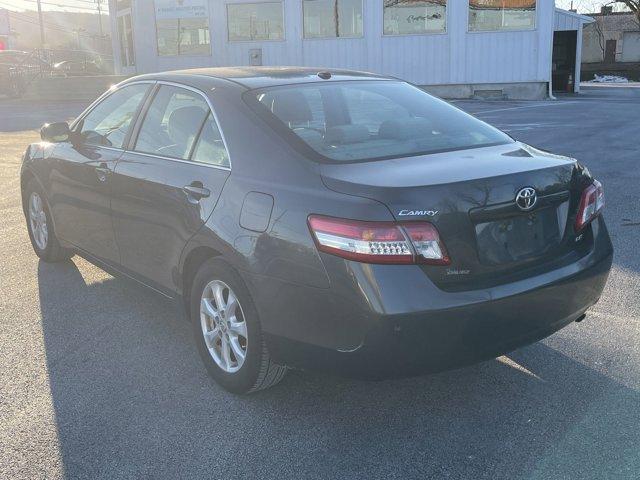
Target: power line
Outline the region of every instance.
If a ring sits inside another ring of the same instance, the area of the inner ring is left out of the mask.
[[[32,11],[26,11],[20,12],[8,10],[9,14],[10,15],[23,21],[35,20],[31,15],[31,13],[36,13]],[[54,23],[50,21],[43,20],[44,25],[51,25],[56,27],[60,27],[67,31],[69,30],[68,26],[60,24]],[[43,11],[44,14],[51,13],[84,13],[82,12],[61,12]],[[8,5],[6,1],[0,0],[0,7],[6,8]]]
[[[38,17],[37,21],[28,16],[26,10],[24,15],[18,14],[14,9],[14,5],[8,5],[4,2],[0,2],[0,6],[6,7],[10,15],[19,22],[21,21],[30,24],[38,25],[40,33],[40,47],[44,49],[46,45],[45,32],[45,28],[58,32],[71,33],[68,26],[44,21],[43,14],[42,5],[54,6],[63,9],[62,11],[69,13],[68,8],[76,11],[97,12],[98,16],[100,34],[83,34],[81,29],[75,29],[71,30],[76,34],[79,43],[80,36],[87,38],[104,38],[102,19],[102,0],[74,0],[77,2],[94,5],[92,7],[86,6],[81,6],[76,4],[70,5],[67,3],[53,2],[41,0],[22,0],[22,1],[36,4]]]
[[[84,9],[89,10],[96,11],[96,2],[89,0],[74,0],[81,3],[83,5],[70,4],[62,2],[59,0],[54,1],[56,2],[44,1],[41,0],[41,3],[44,4],[61,7],[62,8],[71,8]],[[21,0],[25,2],[36,3],[39,0]],[[92,5],[92,7],[87,6],[84,4]]]
[[[33,18],[26,16],[22,16],[20,13],[11,11],[10,16],[18,20],[18,21],[34,25],[38,25],[41,23],[39,21]],[[71,30],[67,27],[63,25],[44,21],[43,24],[47,29],[61,32],[70,33]],[[86,34],[82,35],[88,38],[94,37],[97,35]]]
[[[70,0],[72,1],[94,5],[95,5],[96,1],[92,0]]]
[[[21,1],[32,3],[58,7],[59,8],[69,8],[73,9],[86,10],[95,12],[97,7],[93,7],[74,5],[70,5],[62,3],[55,3],[46,1],[38,0],[23,0]],[[82,2],[87,3],[96,4],[94,2]],[[80,1],[82,0],[75,0]]]

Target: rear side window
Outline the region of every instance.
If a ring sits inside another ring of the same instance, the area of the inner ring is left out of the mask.
[[[186,160],[190,157],[198,136],[206,119],[210,112],[206,100],[199,94],[183,88],[166,85],[162,85],[159,89],[147,111],[135,144],[134,151]]]
[[[85,144],[118,148],[122,148],[132,120],[149,86],[148,84],[136,84],[122,87],[107,97],[91,110],[78,124],[76,129]]]
[[[244,96],[248,103],[290,142],[300,147],[316,160],[334,162],[350,162],[402,157],[508,143],[513,141],[505,134],[481,121],[405,82],[383,80],[315,83],[303,85],[276,87],[249,92]]]
[[[229,157],[220,131],[213,115],[209,113],[203,126],[198,140],[191,158],[192,161],[224,167],[230,167]]]

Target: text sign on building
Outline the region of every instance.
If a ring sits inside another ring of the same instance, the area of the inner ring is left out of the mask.
[[[204,18],[208,17],[208,0],[155,0],[156,18],[164,20],[179,19]]]

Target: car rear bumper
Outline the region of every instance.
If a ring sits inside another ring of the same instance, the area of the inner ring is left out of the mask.
[[[328,371],[348,376],[374,379],[414,375],[445,370],[496,357],[522,346],[542,339],[583,316],[588,308],[597,302],[605,285],[612,262],[613,253],[604,222],[599,219],[597,240],[593,251],[575,263],[533,278],[493,288],[463,292],[443,292],[429,283],[418,283],[426,277],[405,266],[388,266],[352,264],[347,276],[328,290],[306,290],[298,288],[293,299],[284,286],[280,288],[281,298],[290,297],[288,301],[295,313],[289,321],[286,315],[273,322],[267,320],[265,331],[269,348],[276,361],[293,367]]]

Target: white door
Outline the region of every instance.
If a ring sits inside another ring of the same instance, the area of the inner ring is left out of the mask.
[[[635,31],[626,31],[623,33],[622,56],[622,62],[640,62],[640,32]]]

